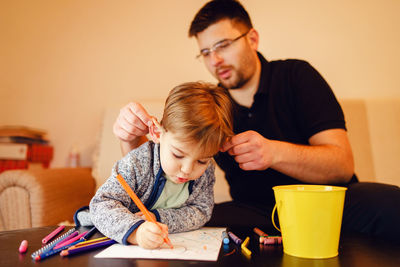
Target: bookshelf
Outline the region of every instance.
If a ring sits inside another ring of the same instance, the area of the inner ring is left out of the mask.
[[[47,132],[44,130],[23,126],[0,126],[0,173],[7,170],[20,169],[48,168],[53,157],[53,148],[49,143],[47,136]]]

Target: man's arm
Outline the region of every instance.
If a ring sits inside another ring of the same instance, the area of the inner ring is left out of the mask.
[[[120,146],[123,157],[124,156],[132,150],[138,147],[142,144],[148,141],[149,140],[145,137],[147,136],[140,136],[138,137],[137,137],[130,142],[126,142],[120,139]]]
[[[349,181],[354,173],[354,162],[350,144],[345,130],[341,129],[331,129],[322,131],[309,138],[310,145],[301,145],[280,141],[270,140],[253,131],[244,132],[237,135],[224,145],[223,151],[226,151],[235,158],[241,168],[245,170],[264,170],[268,168],[272,168],[280,172],[304,182],[320,184],[327,184],[344,183]]]
[[[138,103],[133,102],[128,104],[121,109],[119,114],[113,126],[113,131],[116,137],[120,140],[120,144],[121,150],[123,155],[125,155],[130,151],[135,148],[136,148],[148,140],[145,136],[148,132],[148,126],[151,121],[151,117],[143,107]]]

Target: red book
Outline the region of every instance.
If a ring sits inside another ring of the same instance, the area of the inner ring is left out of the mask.
[[[0,173],[7,170],[20,169],[27,169],[28,167],[28,161],[26,160],[0,160]]]
[[[28,160],[32,162],[50,162],[53,157],[53,147],[48,145],[38,144],[31,144],[30,146],[29,144],[28,155]]]

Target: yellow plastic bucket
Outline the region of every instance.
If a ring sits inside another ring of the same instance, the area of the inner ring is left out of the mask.
[[[286,254],[298,257],[318,259],[334,257],[338,255],[338,249],[342,219],[346,187],[311,185],[287,185],[273,187],[276,203],[272,213],[272,223],[277,230],[281,231],[282,235],[283,249]],[[278,214],[281,230],[275,225],[274,216],[276,209]]]

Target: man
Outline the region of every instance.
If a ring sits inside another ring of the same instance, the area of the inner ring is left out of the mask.
[[[394,205],[400,201],[400,189],[396,186],[368,183],[359,183],[354,173],[353,157],[346,131],[343,113],[330,87],[317,71],[308,63],[300,60],[268,61],[257,51],[259,39],[257,31],[253,28],[249,15],[239,2],[232,0],[214,0],[204,5],[196,15],[190,27],[189,36],[196,38],[200,49],[200,55],[209,71],[229,93],[234,103],[234,131],[236,135],[224,145],[221,152],[214,159],[224,171],[230,187],[230,192],[234,201],[216,205],[209,225],[239,225],[244,224],[265,227],[269,226],[267,216],[274,206],[273,186],[278,185],[306,183],[317,184],[343,185],[348,187],[343,217],[343,231],[353,231],[386,237],[393,240],[400,239],[400,231],[397,226],[400,222],[400,213]],[[147,133],[147,124],[150,117],[139,104],[135,103],[127,106],[123,109],[114,126],[114,132],[121,140],[123,154],[138,145],[143,135]]]

